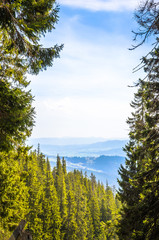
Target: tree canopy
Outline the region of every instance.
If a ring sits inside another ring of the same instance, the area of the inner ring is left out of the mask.
[[[38,74],[40,70],[46,70],[46,68],[52,66],[54,58],[59,57],[59,53],[63,46],[63,45],[58,46],[58,45],[48,48],[41,45],[40,40],[46,33],[53,30],[58,20],[58,13],[59,9],[55,1],[56,0],[37,0],[39,1],[31,0],[4,0],[0,2],[0,101],[1,105],[0,110],[0,150],[8,150],[25,140],[31,133],[34,122],[35,113],[32,104],[33,98],[31,93],[28,89],[29,81],[26,77],[26,73],[34,74]]]
[[[59,57],[59,53],[63,46],[54,45],[56,46],[48,48],[43,47],[40,43],[40,38],[45,35],[48,31],[52,31],[55,27],[55,23],[57,23],[58,19],[58,13],[59,9],[56,4],[55,0],[37,0],[39,1],[31,0],[3,0],[0,4],[0,52],[5,56],[11,55],[12,57],[16,55],[22,60],[23,66],[27,67],[27,71],[36,74],[41,70],[45,69],[49,66],[52,66],[53,60],[54,58]]]
[[[101,182],[97,182],[95,177],[92,173],[91,178],[87,177],[87,174],[83,175],[82,171],[76,170],[69,172],[65,171],[66,164],[64,158],[63,161],[58,157],[56,166],[52,169],[48,160],[40,151],[29,151],[25,146],[17,151],[11,151],[8,153],[0,153],[0,239],[7,240],[21,219],[26,219],[27,223],[26,227],[35,240],[40,240],[44,239],[53,240],[51,239],[60,240],[74,239],[93,240],[105,240],[118,239],[116,232],[116,224],[119,217],[119,208],[120,204],[112,190],[107,184],[106,188]]]

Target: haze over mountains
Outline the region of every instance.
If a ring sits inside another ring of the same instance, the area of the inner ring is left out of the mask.
[[[121,156],[125,156],[125,154],[122,149],[125,145],[127,141],[128,140],[107,140],[100,138],[38,138],[36,139],[30,139],[29,142],[30,145],[33,145],[33,148],[37,148],[38,142],[40,145],[41,151],[46,154],[48,155],[52,155],[57,156],[57,154],[61,156],[66,156],[70,157],[77,156],[81,157],[94,156],[107,155],[112,156],[116,155]]]
[[[83,172],[87,172],[88,176],[92,173],[96,176],[96,178],[104,183],[107,181],[110,185],[114,185],[117,187],[118,170],[121,164],[124,164],[125,160],[125,154],[122,149],[128,141],[126,140],[108,140],[101,138],[39,138],[35,139],[29,139],[29,145],[33,145],[33,149],[37,149],[38,143],[40,144],[40,148],[43,153],[48,156],[52,167],[56,166],[56,158],[58,154],[61,157],[65,157],[67,164],[67,170],[71,171],[75,169],[82,170]]]

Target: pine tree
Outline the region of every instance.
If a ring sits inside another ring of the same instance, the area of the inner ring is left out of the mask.
[[[57,194],[54,184],[54,180],[52,175],[51,173],[51,169],[50,164],[48,158],[46,164],[45,162],[46,168],[46,173],[44,185],[44,194],[45,192],[43,203],[43,226],[44,239],[53,240],[51,239],[59,240],[61,239],[60,236],[61,220],[58,203]]]
[[[126,145],[125,150],[127,154],[126,167],[122,166],[119,171],[121,178],[119,182],[121,188],[119,192],[120,199],[123,205],[122,216],[119,226],[119,235],[120,239],[158,239],[158,226],[159,212],[157,208],[157,200],[159,195],[158,190],[158,165],[159,153],[158,151],[159,137],[158,127],[159,121],[158,109],[159,103],[158,63],[158,39],[157,37],[155,46],[147,56],[142,58],[142,64],[147,75],[144,80],[139,80],[137,86],[138,86],[138,90],[132,103],[134,110],[132,117],[128,119],[128,123],[130,126],[130,142]],[[143,36],[143,41],[138,46],[145,42],[145,41],[149,35],[154,34],[156,37],[159,32],[158,30],[159,22],[158,18],[159,12],[159,5],[153,1],[146,1],[140,8],[136,14],[137,21],[141,27],[141,32],[136,33],[136,37]]]
[[[87,230],[88,232],[87,225],[86,215],[87,211],[87,199],[85,195],[85,189],[83,185],[82,186],[83,180],[83,175],[81,172],[77,171],[78,172],[74,173],[74,190],[75,194],[76,208],[77,209],[76,214],[76,222],[78,227],[77,230],[77,239],[86,240]]]
[[[86,217],[85,217],[87,225],[87,232],[86,239],[90,240],[94,240],[94,230],[93,221],[90,210],[89,205],[88,203],[86,211]]]
[[[66,215],[66,203],[67,205],[66,200],[66,187],[65,178],[62,167],[61,161],[59,156],[57,156],[57,166],[56,170],[55,185],[57,190],[58,200],[59,198],[60,211],[62,219],[64,220]]]
[[[119,211],[116,204],[116,201],[112,188],[110,188],[107,184],[106,189],[105,201],[106,211],[106,221],[102,221],[105,223],[105,235],[107,240],[116,239],[118,239],[116,232],[116,226],[118,222],[119,215],[118,211]]]
[[[61,238],[62,240],[65,234],[67,211],[67,198],[66,187],[65,176],[63,170],[62,163],[61,165],[61,160],[59,156],[57,156],[57,165],[55,171],[55,185],[57,193],[58,201],[60,209],[60,213],[62,221],[61,228]]]
[[[67,213],[65,229],[65,233],[64,240],[75,240],[79,239],[77,237],[77,231],[76,214],[76,210],[77,212],[76,205],[74,195],[72,191],[70,189],[67,194]]]
[[[98,236],[100,232],[100,211],[98,199],[97,195],[96,188],[97,185],[95,176],[92,173],[91,176],[91,181],[90,198],[89,205],[92,218],[93,222],[94,232],[95,239],[96,237],[98,240]]]
[[[19,58],[21,55],[23,66],[27,67],[27,71],[37,74],[40,70],[52,65],[53,59],[59,56],[59,52],[63,46],[56,46],[49,48],[45,48],[39,43],[41,36],[45,36],[46,32],[50,31],[55,28],[55,24],[57,23],[58,19],[58,13],[59,9],[55,2],[55,0],[37,1],[32,0],[28,1],[21,1],[17,0],[15,1],[3,0],[0,4],[0,38],[2,45],[0,45],[1,49],[2,49],[1,54],[2,59],[10,57],[13,59],[15,54]],[[1,69],[3,67],[4,61],[2,61]]]
[[[21,219],[24,218],[28,214],[29,208],[27,200],[28,198],[28,189],[26,185],[25,184],[25,172],[23,171],[23,167],[22,163],[21,158],[25,157],[25,155],[21,149],[21,153],[19,157],[18,156],[17,152],[10,152],[9,154],[0,152],[0,223],[1,226],[0,237],[3,232],[2,230],[4,229],[4,233],[8,231],[13,231]]]
[[[41,240],[43,239],[43,211],[44,191],[44,178],[42,174],[38,164],[36,152],[32,152],[28,157],[24,163],[25,168],[27,169],[26,186],[28,187],[29,191],[28,201],[29,205],[29,213],[27,217],[27,223],[28,221],[27,227],[32,234],[33,238]]]
[[[62,166],[64,175],[66,176],[67,171],[66,168],[66,161],[63,156],[62,161]]]
[[[1,72],[0,74],[0,151],[7,150],[7,151],[10,149],[14,146],[18,147],[19,145],[23,143],[26,138],[26,137],[30,136],[34,122],[34,109],[31,104],[32,104],[32,100],[33,100],[30,92],[25,90],[21,88],[21,84],[17,84],[14,88],[12,83],[7,81],[4,76],[1,79]]]
[[[55,0],[38,1],[30,0],[31,1],[19,0],[12,1],[8,0],[2,0],[0,3],[0,151],[5,150],[7,151],[16,147],[20,144],[24,143],[25,139],[31,135],[33,124],[34,126],[34,117],[35,113],[32,104],[33,98],[31,92],[27,90],[29,82],[26,78],[26,73],[38,74],[40,70],[45,70],[48,66],[52,66],[54,59],[58,57],[63,45],[59,46],[55,45],[54,47],[48,48],[43,47],[39,42],[42,35],[45,36],[46,32],[50,31],[55,28],[55,24],[58,20],[58,8],[55,3]]]

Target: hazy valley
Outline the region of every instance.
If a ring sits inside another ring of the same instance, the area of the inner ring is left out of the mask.
[[[108,140],[97,138],[44,138],[40,139],[30,139],[29,144],[33,146],[33,149],[37,149],[38,143],[40,144],[40,149],[44,154],[48,156],[52,167],[56,166],[56,159],[57,155],[66,159],[67,165],[67,170],[72,171],[75,169],[82,170],[83,172],[87,172],[87,175],[90,176],[91,172],[96,176],[97,180],[103,181],[104,185],[107,180],[111,186],[113,185],[117,186],[118,170],[121,164],[124,164],[125,158],[125,154],[122,149],[127,141],[125,140]]]

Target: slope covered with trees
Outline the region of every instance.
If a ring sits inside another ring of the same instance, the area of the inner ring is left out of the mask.
[[[51,239],[63,240],[80,239],[87,239],[92,240],[97,239],[101,240],[108,239],[117,239],[116,230],[115,226],[119,217],[119,210],[120,204],[111,188],[107,184],[106,188],[102,183],[97,182],[93,173],[89,178],[81,172],[77,170],[67,173],[65,160],[57,157],[57,165],[52,171],[49,162],[39,150],[32,152],[23,147],[18,150],[17,152],[13,151],[7,154],[1,152],[0,159],[0,224],[0,239],[8,240],[10,233],[20,221],[22,219],[27,219],[27,228],[32,234],[34,240]]]

